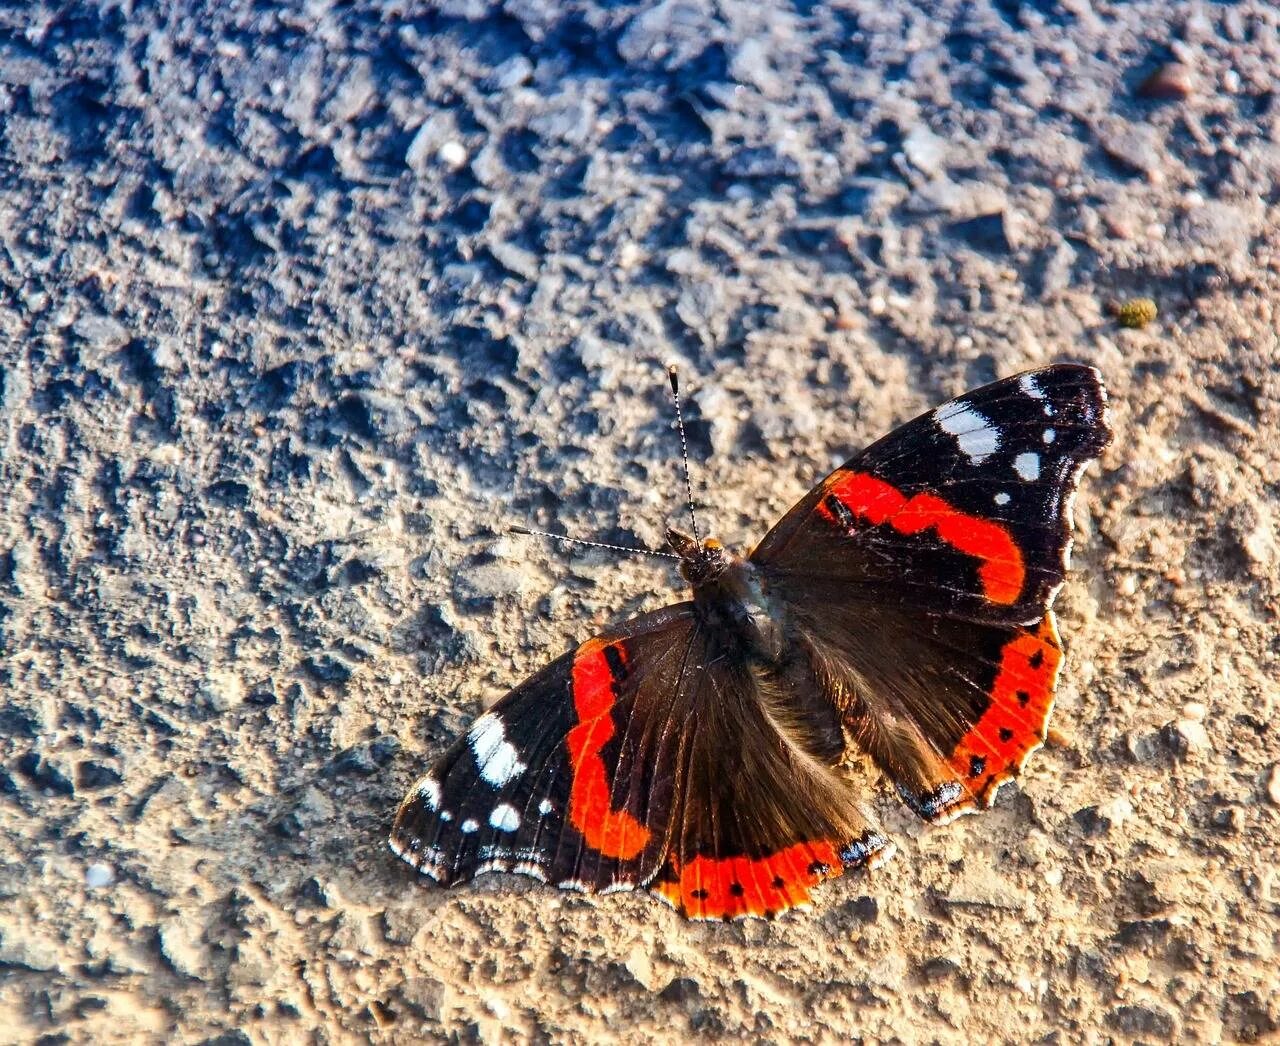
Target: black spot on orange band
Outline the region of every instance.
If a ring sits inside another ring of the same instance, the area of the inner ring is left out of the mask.
[[[990,701],[984,713],[957,744],[948,761],[957,776],[967,781],[967,786],[974,795],[985,796],[990,786],[1003,780],[1020,767],[1027,754],[1041,744],[1051,707],[1061,654],[1051,613],[1034,629],[1022,629],[1001,648],[1000,661],[990,694]]]

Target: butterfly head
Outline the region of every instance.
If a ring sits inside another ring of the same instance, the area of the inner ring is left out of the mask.
[[[704,585],[721,577],[732,565],[734,558],[717,538],[710,537],[700,542],[684,533],[669,527],[666,532],[667,544],[681,560],[680,569],[681,575],[694,587]]]

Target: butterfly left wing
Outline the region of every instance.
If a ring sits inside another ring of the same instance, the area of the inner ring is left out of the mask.
[[[888,856],[888,843],[862,818],[845,783],[828,765],[840,745],[838,721],[829,705],[812,701],[815,684],[802,661],[767,669],[748,659],[731,632],[709,624],[686,602],[627,623],[577,647],[499,701],[410,791],[397,814],[389,845],[398,856],[441,884],[457,883],[488,871],[515,871],[586,893],[649,887],[688,917],[705,918],[770,915],[807,902],[811,886],[844,870]],[[809,700],[808,716],[796,714]]]
[[[665,854],[665,830],[672,804],[672,763],[676,738],[670,728],[671,702],[678,695],[696,631],[691,603],[683,603],[632,620],[571,650],[510,692],[476,722],[409,791],[397,813],[389,843],[392,850],[421,873],[447,886],[490,871],[514,871],[569,889],[592,892],[632,889],[654,877]]]
[[[1092,367],[1059,365],[1005,379],[964,395],[901,426],[829,475],[779,522],[751,555],[769,591],[784,602],[825,673],[825,688],[857,743],[890,777],[907,803],[928,820],[940,821],[992,799],[999,784],[1016,774],[1045,736],[1062,651],[1050,605],[1065,576],[1070,548],[1069,508],[1082,468],[1109,443],[1102,380]]]

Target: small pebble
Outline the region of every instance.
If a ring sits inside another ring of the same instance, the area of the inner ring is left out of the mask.
[[[1142,97],[1161,100],[1184,100],[1194,92],[1196,84],[1193,72],[1188,66],[1178,62],[1171,62],[1163,65],[1144,80],[1138,88],[1138,94]]]
[[[1209,736],[1203,724],[1196,720],[1181,718],[1169,724],[1164,728],[1167,741],[1177,756],[1184,759],[1190,759],[1203,752],[1210,750],[1211,746]]]
[[[1227,835],[1237,835],[1241,830],[1244,822],[1242,811],[1236,806],[1223,806],[1215,809],[1211,815],[1211,823],[1215,829]]]
[[[1273,805],[1280,806],[1280,762],[1273,765],[1269,773],[1266,786],[1268,799]]]
[[[441,164],[453,170],[459,169],[467,162],[468,154],[464,144],[455,140],[451,140],[442,144],[437,153],[437,158]]]
[[[86,886],[91,889],[102,888],[111,885],[114,881],[114,872],[111,866],[104,863],[93,863],[86,868],[85,877]]]

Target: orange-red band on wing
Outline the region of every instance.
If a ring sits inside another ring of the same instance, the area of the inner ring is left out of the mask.
[[[810,888],[825,879],[840,876],[843,865],[835,846],[826,842],[798,843],[762,858],[733,857],[718,859],[699,856],[676,870],[678,881],[658,881],[651,887],[687,916],[706,919],[735,917],[745,915],[765,916],[808,902]]]
[[[935,494],[921,493],[907,497],[892,485],[869,474],[840,469],[828,480],[827,494],[835,496],[850,512],[877,525],[886,523],[902,534],[915,534],[932,527],[942,540],[962,553],[982,560],[978,572],[986,597],[994,603],[1006,605],[1014,603],[1022,590],[1025,574],[1023,558],[1009,531],[998,523],[963,513]],[[824,500],[819,501],[818,511],[830,520],[836,519]]]
[[[572,667],[573,698],[579,723],[567,735],[567,744],[573,771],[569,813],[571,822],[583,836],[588,845],[605,856],[631,860],[644,849],[650,838],[649,830],[625,810],[612,810],[609,783],[600,751],[616,732],[610,709],[615,701],[613,673],[605,652],[610,645],[619,662],[625,665],[626,658],[624,646],[593,638],[578,648]]]
[[[1041,744],[1051,710],[1058,668],[1062,655],[1051,612],[1032,630],[1022,630],[1004,645],[988,708],[978,721],[960,741],[948,760],[952,769],[974,795],[981,796],[1020,767],[1028,754]]]

